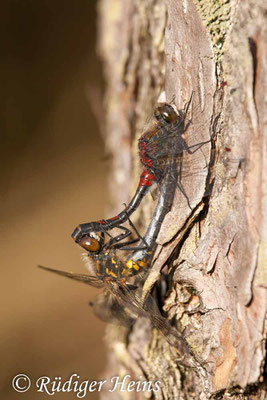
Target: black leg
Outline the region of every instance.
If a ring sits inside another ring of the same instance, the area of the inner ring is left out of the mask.
[[[107,250],[112,246],[124,239],[131,235],[132,232],[127,228],[121,225],[120,224],[117,228],[122,230],[125,232],[121,234],[114,237],[111,237],[110,233],[109,235],[111,238],[103,247],[104,250]],[[107,233],[106,230],[105,233]]]
[[[139,232],[131,220],[128,214],[127,214],[127,218],[130,225],[138,237],[143,243],[146,247],[148,247],[147,244],[144,239],[142,235],[141,236]],[[125,212],[127,213],[127,211]]]
[[[139,241],[139,238],[135,238],[137,239],[133,239],[133,240],[121,243],[114,244],[112,247],[114,249],[125,250],[129,250],[129,248],[126,248],[124,247],[135,243]]]

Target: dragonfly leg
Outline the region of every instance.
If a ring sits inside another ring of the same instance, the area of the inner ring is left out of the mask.
[[[128,246],[135,243],[139,241],[139,238],[135,238],[137,239],[133,239],[133,240],[121,243],[118,243],[114,245],[113,246],[114,249],[125,250],[130,250],[133,248],[125,248],[125,246]]]
[[[177,180],[177,185],[179,189],[183,195],[186,200],[187,203],[189,208],[192,210],[192,207],[191,207],[188,195],[186,193],[181,181]]]
[[[134,239],[131,241],[127,242],[117,245],[115,245],[117,249],[128,251],[145,250],[147,250],[149,246],[148,245],[141,234],[139,232],[129,217],[127,210],[125,210],[129,224],[138,237],[138,239]],[[131,244],[135,243],[140,240],[143,244],[142,245],[135,247],[125,247]]]
[[[122,230],[125,232],[113,237],[111,237],[111,235],[106,232],[104,233],[107,233],[111,238],[103,247],[104,250],[108,250],[111,246],[117,245],[115,244],[117,243],[131,235],[132,232],[127,228],[121,225],[120,225],[116,227]]]
[[[142,243],[143,241],[144,246],[148,247],[148,246],[144,238],[139,232],[131,220],[128,214],[127,210],[124,212],[126,212],[128,221],[130,225],[138,237],[141,241]],[[126,208],[126,203],[125,206]]]
[[[203,145],[211,142],[211,139],[209,139],[209,140],[198,143],[193,145],[188,146],[187,145],[185,150],[190,154],[193,154],[203,146]],[[194,150],[190,150],[193,148],[195,148]]]

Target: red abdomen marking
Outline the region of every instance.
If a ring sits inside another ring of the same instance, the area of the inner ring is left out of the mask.
[[[145,186],[151,186],[155,180],[155,178],[154,174],[153,174],[147,170],[144,170],[141,175],[138,187]]]

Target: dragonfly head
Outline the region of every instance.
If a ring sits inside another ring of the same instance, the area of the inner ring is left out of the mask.
[[[91,232],[91,233],[82,237],[79,242],[79,245],[88,252],[89,252],[88,256],[99,253],[102,249],[103,245],[103,240],[102,236],[100,237],[93,232]]]
[[[163,121],[168,124],[172,124],[172,123],[176,122],[179,117],[172,106],[166,103],[164,103],[157,106],[154,111],[155,118],[159,121]]]

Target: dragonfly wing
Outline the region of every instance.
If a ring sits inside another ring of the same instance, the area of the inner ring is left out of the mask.
[[[122,325],[127,327],[132,325],[135,319],[127,312],[117,299],[117,297],[112,294],[107,290],[105,290],[97,296],[94,301],[89,303],[92,307],[95,315],[104,322]]]
[[[97,277],[84,274],[78,274],[70,272],[63,271],[43,266],[39,265],[38,266],[38,267],[47,271],[55,273],[59,275],[61,275],[71,279],[85,283],[97,288],[102,288],[103,286],[103,282]]]
[[[117,281],[111,288],[112,292],[116,291],[116,295],[120,302],[120,303],[125,305],[136,315],[150,319],[152,325],[160,331],[166,339],[169,344],[177,350],[183,360],[181,363],[188,366],[194,366],[196,361],[183,336],[177,329],[170,325],[169,321],[161,315],[155,301],[151,295],[148,295],[146,299],[142,300],[138,294],[139,288],[128,287],[128,285],[120,285]]]

